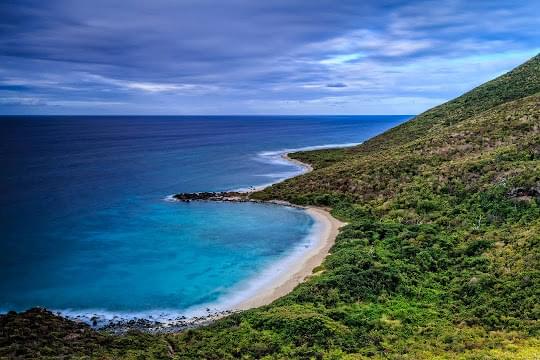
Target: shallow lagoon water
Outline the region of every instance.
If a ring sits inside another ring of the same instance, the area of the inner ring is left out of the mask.
[[[248,294],[255,281],[277,262],[311,244],[314,222],[304,211],[289,207],[247,203],[178,203],[165,201],[166,196],[176,192],[229,190],[271,183],[299,173],[301,168],[280,161],[279,154],[282,150],[333,144],[357,143],[405,120],[408,116],[386,117],[337,117],[79,117],[1,118],[1,174],[0,310],[21,310],[34,306],[42,306],[71,314],[99,313],[127,317],[134,314],[183,313],[226,302],[240,293]]]

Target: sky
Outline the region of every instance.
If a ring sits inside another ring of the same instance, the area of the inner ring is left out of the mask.
[[[511,69],[540,52],[540,1],[477,1],[441,0],[437,1],[237,0],[224,1],[186,0],[121,1],[115,0],[1,0],[0,5],[0,114],[109,114],[164,115],[201,114],[416,114],[459,95],[472,88]]]

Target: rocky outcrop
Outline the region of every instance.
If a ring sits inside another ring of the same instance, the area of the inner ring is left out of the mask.
[[[186,202],[195,201],[233,201],[237,202],[242,201],[251,201],[249,198],[249,193],[239,192],[229,191],[231,192],[205,192],[185,193],[181,193],[173,195],[173,198],[178,201]]]
[[[304,208],[301,206],[292,204],[283,200],[264,200],[254,199],[250,197],[251,192],[240,192],[230,191],[228,192],[207,192],[185,193],[181,193],[173,195],[172,198],[177,201],[183,202],[200,201],[236,202],[248,202],[269,204],[293,207],[298,208]]]

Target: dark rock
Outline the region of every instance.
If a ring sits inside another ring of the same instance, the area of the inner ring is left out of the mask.
[[[250,201],[248,197],[248,193],[236,192],[232,191],[230,192],[207,192],[185,193],[181,193],[173,195],[173,198],[178,201],[186,202],[195,201]]]
[[[91,321],[93,326],[97,326],[97,322],[98,318],[95,316],[94,316],[89,320]]]

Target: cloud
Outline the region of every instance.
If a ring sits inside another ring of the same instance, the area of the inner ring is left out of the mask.
[[[132,90],[135,90],[152,93],[171,92],[176,93],[181,92],[193,94],[198,93],[218,90],[216,86],[189,84],[167,83],[132,81],[108,78],[103,76],[92,74],[83,74],[84,81],[88,81],[112,85],[116,87]]]
[[[350,54],[345,54],[335,55],[320,61],[321,64],[328,65],[332,65],[341,64],[349,62],[360,59],[363,55],[359,53],[348,53]]]
[[[361,29],[338,37],[311,45],[311,47],[317,51],[330,51],[339,54],[323,60],[320,63],[327,65],[332,65],[345,63],[368,57],[400,57],[413,54],[423,50],[428,49],[434,46],[435,42],[427,39],[401,38],[397,37],[392,33],[387,33]]]
[[[331,88],[346,88],[347,86],[346,84],[342,83],[333,83],[329,84],[326,84],[326,87]]]
[[[25,112],[26,106],[37,107],[53,103],[67,113],[83,109],[91,113],[110,112],[112,107],[116,113],[193,113],[221,111],[235,114],[243,112],[302,112],[311,113],[336,111],[337,100],[317,102],[316,108],[311,101],[339,96],[357,102],[348,104],[344,111],[359,113],[374,112],[386,113],[390,107],[399,113],[399,98],[448,99],[516,65],[537,53],[540,48],[540,32],[535,15],[540,12],[539,2],[509,3],[505,1],[477,2],[455,0],[402,2],[398,1],[288,1],[256,2],[248,0],[235,0],[219,5],[211,1],[120,1],[96,0],[92,2],[65,0],[5,0],[0,5],[0,12],[4,15],[0,21],[0,97],[42,99],[33,106],[31,101],[0,105],[0,113]],[[370,98],[396,99],[395,106],[381,105],[377,108]],[[426,100],[414,102],[414,111],[419,113],[434,102]]]
[[[22,106],[26,107],[39,106],[46,106],[46,102],[38,98],[21,96],[14,96],[12,97],[1,97],[0,100],[0,104],[2,105],[9,106],[7,105],[14,106]]]

